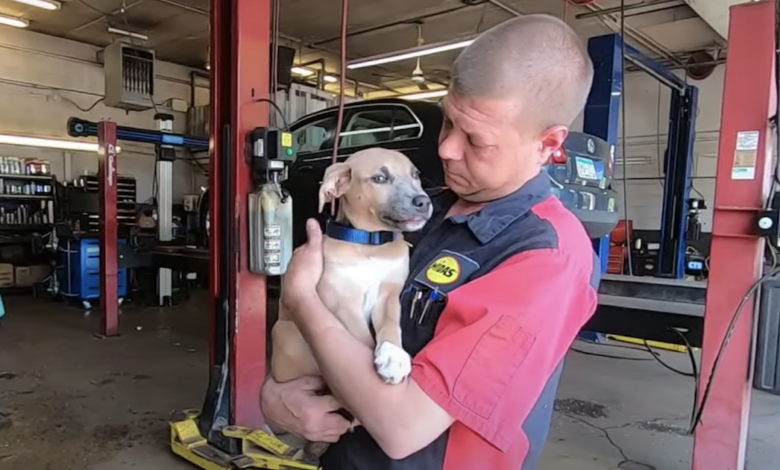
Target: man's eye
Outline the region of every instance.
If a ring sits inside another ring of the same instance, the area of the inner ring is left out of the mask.
[[[382,175],[374,175],[371,179],[373,182],[379,184],[383,184],[387,182],[388,180],[388,178],[386,176]]]

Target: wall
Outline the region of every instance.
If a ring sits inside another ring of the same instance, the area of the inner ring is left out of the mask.
[[[625,83],[626,134],[625,149],[630,164],[626,165],[626,185],[625,200],[628,209],[628,218],[633,220],[636,229],[660,230],[661,207],[663,195],[663,187],[661,167],[667,142],[669,107],[671,96],[669,90],[647,74],[638,72],[628,74]],[[693,191],[691,197],[703,197],[709,206],[713,205],[716,161],[717,156],[725,65],[717,67],[712,75],[703,81],[690,81],[700,89],[696,129]],[[622,133],[623,125],[621,118],[618,145],[616,151],[616,170],[614,188],[623,196],[623,167],[621,161],[623,150]],[[703,230],[710,233],[712,213],[709,209],[702,213]],[[581,129],[583,119],[581,115],[574,125],[574,129]],[[619,208],[622,216],[623,205]]]
[[[151,129],[155,127],[153,110],[130,113],[95,103],[103,96],[104,82],[102,66],[95,60],[99,48],[23,30],[5,27],[0,29],[0,128],[0,133],[52,138],[72,139],[66,134],[66,120],[73,116],[95,121],[110,119],[122,125]],[[51,161],[53,171],[60,180],[74,177],[80,174],[97,171],[97,156],[89,152],[66,152],[55,150],[0,145],[0,156],[37,157]],[[156,99],[159,111],[173,114],[175,118],[175,132],[185,132],[186,114],[174,112],[164,104],[173,98],[191,102],[190,69],[169,63],[157,62]],[[120,144],[123,150],[118,159],[118,173],[136,177],[138,188],[138,201],[144,201],[151,197],[155,160],[152,145]],[[197,190],[195,179],[198,170],[185,161],[176,161],[174,169],[174,201]],[[208,99],[208,91],[201,86],[195,89],[195,104],[204,104]]]

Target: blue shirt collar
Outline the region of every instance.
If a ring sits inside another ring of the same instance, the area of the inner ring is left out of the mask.
[[[535,205],[552,195],[550,179],[546,172],[540,172],[540,174],[530,180],[513,193],[489,203],[479,211],[468,215],[458,215],[450,217],[451,222],[458,224],[466,224],[477,239],[483,244],[488,243],[516,220],[527,213]],[[451,192],[447,206],[442,208],[445,212],[457,201],[457,196]]]

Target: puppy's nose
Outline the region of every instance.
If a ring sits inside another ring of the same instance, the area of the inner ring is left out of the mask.
[[[414,206],[420,210],[427,210],[430,206],[431,202],[429,197],[424,194],[422,195],[418,195],[413,198],[412,202]]]

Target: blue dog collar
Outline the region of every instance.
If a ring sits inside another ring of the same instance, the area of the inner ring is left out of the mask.
[[[331,220],[327,220],[325,234],[330,237],[342,241],[367,245],[381,245],[395,241],[397,234],[390,231],[383,231],[371,232],[350,227],[344,224]]]

